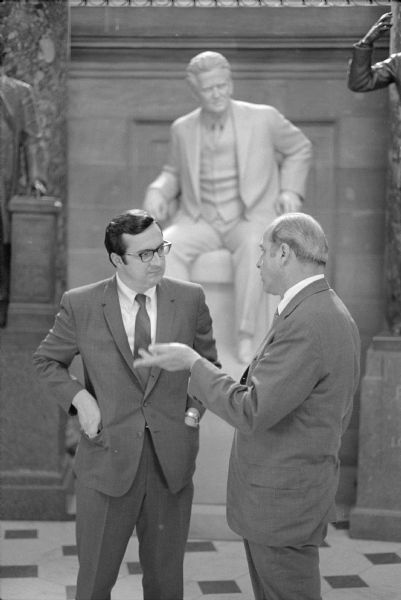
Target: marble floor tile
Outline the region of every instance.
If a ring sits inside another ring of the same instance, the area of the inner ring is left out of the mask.
[[[1,542],[0,599],[5,600],[73,600],[75,596],[75,586],[78,567],[76,552],[74,522],[1,522]],[[325,547],[320,549],[323,600],[401,600],[401,543],[392,543],[351,539],[344,522],[338,529],[330,526]],[[253,595],[242,541],[199,540],[191,539],[188,543],[184,565],[184,600],[253,600]],[[139,563],[137,537],[131,536],[115,587],[112,593],[112,600],[142,600],[141,570]]]
[[[58,584],[47,582],[41,579],[36,579],[31,578],[27,579],[19,579],[15,580],[7,579],[1,579],[0,584],[1,596],[2,600],[66,600],[66,592],[64,583],[60,583]]]

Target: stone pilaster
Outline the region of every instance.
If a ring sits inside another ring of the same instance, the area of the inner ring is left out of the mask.
[[[1,393],[0,478],[1,519],[66,519],[66,494],[71,478],[70,464],[65,449],[65,418],[55,403],[44,397],[32,367],[32,354],[52,323],[60,294],[64,288],[65,274],[64,213],[67,195],[67,172],[66,117],[69,10],[67,0],[55,0],[51,2],[18,2],[7,0],[1,4],[1,31],[5,44],[6,56],[3,64],[7,75],[30,84],[33,88],[41,132],[40,149],[43,154],[48,195],[33,198],[21,179],[17,196],[12,199],[11,285],[8,325],[1,331],[0,352]]]
[[[366,372],[362,382],[360,406],[358,472],[357,485],[357,502],[350,515],[350,533],[352,537],[393,541],[401,541],[401,479],[401,336],[401,99],[393,85],[389,87],[391,140],[389,148],[388,179],[386,202],[386,250],[385,254],[386,316],[385,332],[374,337],[367,354]],[[392,2],[393,22],[391,37],[390,53],[401,52],[401,7],[399,2]]]
[[[366,372],[363,381],[361,395],[357,500],[356,507],[351,511],[350,524],[351,537],[392,541],[401,541],[401,480],[400,476],[401,466],[401,337],[384,335],[375,337],[368,352]]]
[[[386,213],[386,257],[385,270],[386,274],[387,306],[386,314],[389,330],[394,335],[401,336],[401,100],[394,85],[389,87],[389,99],[391,136],[389,158],[388,181]],[[393,24],[391,35],[390,53],[401,52],[401,5],[397,2],[392,2]]]

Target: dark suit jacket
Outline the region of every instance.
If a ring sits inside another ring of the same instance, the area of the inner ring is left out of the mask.
[[[348,87],[355,92],[366,92],[387,87],[390,83],[395,83],[401,99],[401,53],[393,54],[385,60],[372,65],[372,58],[373,48],[362,48],[354,45],[352,58],[349,63],[348,76]]]
[[[45,385],[52,400],[57,401],[66,412],[70,412],[73,396],[84,387],[96,398],[101,412],[103,429],[93,440],[82,435],[76,455],[75,471],[85,484],[112,496],[120,496],[128,490],[134,480],[142,450],[145,422],[149,426],[157,455],[170,490],[175,493],[190,481],[195,468],[195,460],[198,450],[198,430],[184,425],[184,412],[191,403],[187,395],[188,371],[172,373],[153,367],[145,392],[143,391],[133,368],[133,359],[124,328],[117,293],[116,279],[114,278],[72,290],[64,294],[55,324],[34,355],[34,361],[40,378]],[[164,278],[157,287],[157,342],[181,342],[194,348],[209,361],[217,362],[216,348],[212,333],[212,322],[201,285]],[[68,368],[77,353],[83,358],[84,384],[70,377]]]
[[[324,523],[335,519],[334,500],[338,483],[339,451],[342,435],[350,420],[353,398],[358,383],[360,343],[357,328],[347,309],[325,280],[321,279],[304,288],[291,301],[275,323],[250,366],[245,382],[238,384],[202,359],[197,361],[192,369],[189,392],[211,410],[236,428],[230,460],[227,502],[227,516],[230,527],[246,539],[271,546],[289,546],[315,541],[313,535]]]

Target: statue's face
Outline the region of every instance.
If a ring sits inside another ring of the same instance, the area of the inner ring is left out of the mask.
[[[219,67],[206,72],[201,73],[197,75],[197,85],[196,90],[201,106],[205,112],[207,112],[214,116],[221,116],[227,111],[233,90],[233,85],[229,69]]]

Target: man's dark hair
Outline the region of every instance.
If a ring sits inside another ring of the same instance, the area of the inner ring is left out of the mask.
[[[126,246],[122,236],[123,234],[136,235],[141,233],[154,223],[161,229],[160,225],[151,214],[146,211],[139,209],[133,209],[123,213],[112,219],[106,228],[104,243],[109,256],[110,262],[115,266],[111,258],[112,253],[119,255],[124,261],[124,255],[126,251]]]

